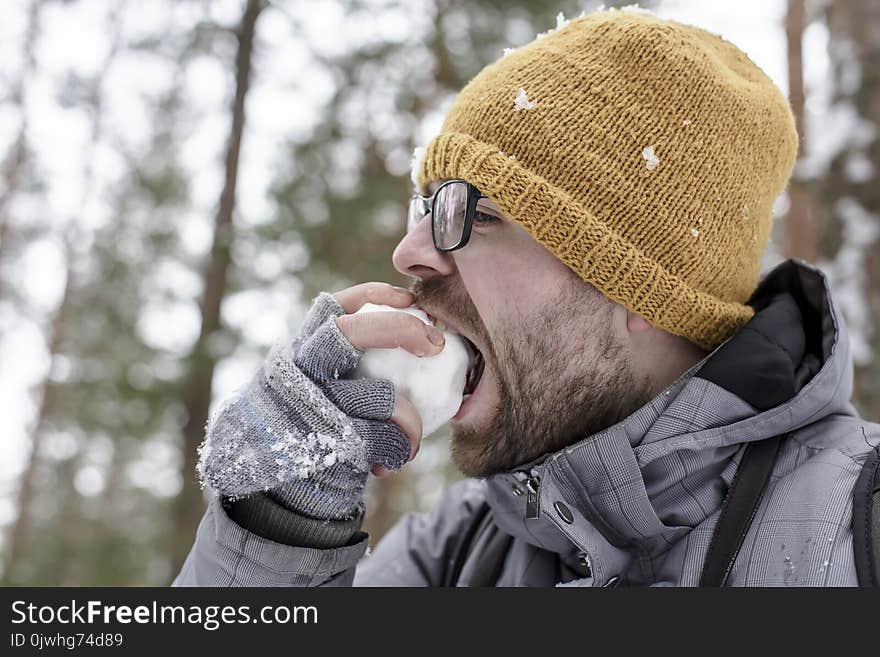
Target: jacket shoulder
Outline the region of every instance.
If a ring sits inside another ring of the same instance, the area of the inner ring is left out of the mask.
[[[742,586],[856,586],[858,582],[854,555],[853,516],[854,490],[863,466],[880,438],[880,425],[851,416],[830,416],[821,421],[792,433],[783,445],[763,498],[758,508],[730,577],[730,584]]]
[[[429,512],[411,512],[404,515],[383,537],[372,552],[361,561],[357,568],[354,582],[355,586],[441,586],[455,556],[457,547],[463,536],[486,501],[485,481],[466,479],[449,486],[441,496],[434,509]]]

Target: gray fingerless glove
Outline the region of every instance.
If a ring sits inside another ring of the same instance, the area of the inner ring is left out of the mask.
[[[224,506],[235,521],[269,539],[319,548],[342,544],[358,531],[363,515],[363,495],[370,466],[377,464],[392,470],[399,469],[409,459],[409,442],[396,424],[390,422],[395,396],[392,382],[381,379],[348,379],[338,378],[356,366],[362,354],[339,330],[334,319],[346,312],[331,295],[322,291],[314,301],[299,336],[285,347],[274,346],[250,383],[230,397],[210,419],[197,466],[202,481],[224,497]]]

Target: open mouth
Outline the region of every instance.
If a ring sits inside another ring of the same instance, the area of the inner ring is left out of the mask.
[[[484,360],[481,352],[470,340],[462,336],[469,353],[469,365],[467,373],[466,384],[463,392],[464,396],[471,395],[478,385],[484,370]]]
[[[466,397],[473,393],[480,381],[484,370],[484,361],[482,353],[476,345],[465,336],[459,333],[463,339],[469,355],[469,362],[466,380],[466,384],[462,395]],[[430,321],[438,328],[442,331],[446,330],[445,323],[441,320],[437,319],[429,313],[426,313]]]

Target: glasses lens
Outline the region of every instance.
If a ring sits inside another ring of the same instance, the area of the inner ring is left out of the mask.
[[[468,192],[466,182],[450,182],[441,187],[436,194],[434,207],[436,214],[433,219],[434,239],[438,248],[445,249],[454,247],[460,242],[464,229]]]
[[[413,196],[410,201],[408,210],[407,221],[407,233],[411,232],[427,213],[424,207],[424,202],[419,196]]]

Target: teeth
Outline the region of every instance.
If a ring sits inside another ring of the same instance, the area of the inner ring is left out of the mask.
[[[473,391],[477,386],[482,375],[483,365],[483,360],[482,356],[478,351],[474,350],[467,373],[465,390],[469,390]]]
[[[469,370],[474,368],[476,366],[478,359],[478,351],[471,341],[464,337],[464,342],[467,349],[469,362],[468,366]]]

